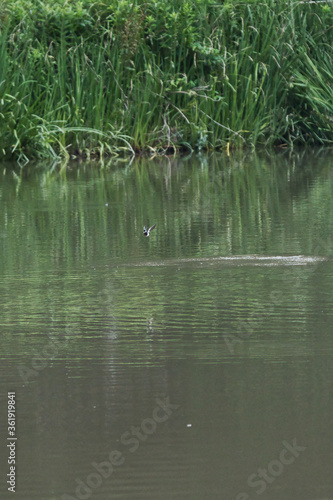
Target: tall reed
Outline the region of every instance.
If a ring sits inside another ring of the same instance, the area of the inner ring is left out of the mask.
[[[109,0],[105,3],[84,0],[80,3],[21,0],[2,0],[0,22],[0,157],[14,157],[22,161],[35,157],[118,154],[150,151],[154,154],[189,149],[210,149],[249,146],[304,143],[333,143],[332,87],[333,67],[332,7],[328,4],[308,4],[290,0],[261,2],[254,0],[247,2],[229,1],[219,4],[211,0],[175,1],[123,1]]]

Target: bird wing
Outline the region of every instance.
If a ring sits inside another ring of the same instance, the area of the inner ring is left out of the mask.
[[[149,231],[153,230],[156,226],[156,224],[155,224],[149,228]]]

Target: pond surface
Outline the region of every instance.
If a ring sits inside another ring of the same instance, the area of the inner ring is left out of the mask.
[[[87,163],[49,172],[41,167],[17,168],[7,165],[0,169],[0,221],[1,361],[0,368],[2,445],[0,450],[1,498],[32,500],[114,499],[121,500],[244,500],[260,498],[276,500],[332,500],[333,492],[332,462],[333,368],[333,154],[327,150],[245,154],[122,162],[101,166]],[[7,392],[16,395],[15,495],[8,491]],[[142,227],[157,224],[148,238],[142,235]]]

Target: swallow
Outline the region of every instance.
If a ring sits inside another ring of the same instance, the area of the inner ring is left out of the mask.
[[[144,225],[143,230],[143,235],[147,237],[149,236],[151,230],[152,231],[156,226],[156,224],[154,224],[154,225],[147,229],[146,228]]]

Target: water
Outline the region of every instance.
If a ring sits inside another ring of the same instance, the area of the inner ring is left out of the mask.
[[[33,167],[21,171],[8,166],[1,170],[0,188],[1,394],[1,498],[13,498],[7,490],[7,391],[16,392],[16,498],[28,500],[118,499],[191,500],[249,499],[324,500],[333,499],[332,460],[332,419],[333,339],[332,335],[333,275],[333,212],[332,153],[326,150],[273,154],[243,154],[229,156],[123,162],[101,168],[93,164],[76,164],[59,171]],[[157,223],[149,238],[142,236],[142,226]]]

